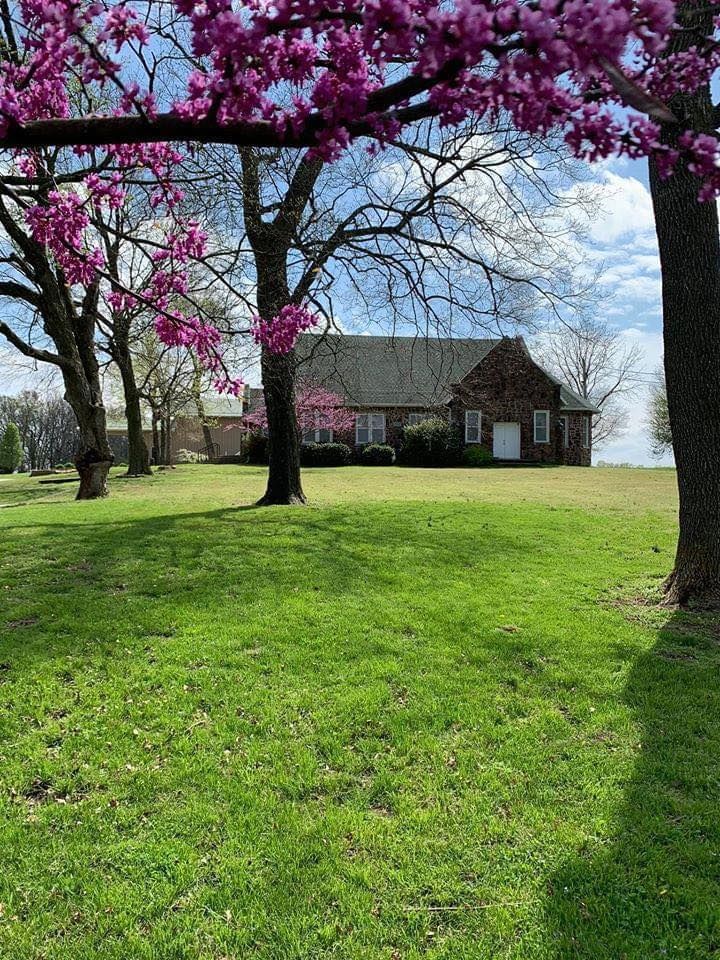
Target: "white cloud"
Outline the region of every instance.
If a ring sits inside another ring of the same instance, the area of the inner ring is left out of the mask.
[[[644,465],[669,465],[673,462],[671,456],[658,461],[651,457],[647,422],[648,414],[648,398],[652,374],[662,362],[663,350],[662,334],[659,330],[647,331],[638,324],[623,330],[622,335],[629,344],[636,344],[642,349],[645,360],[643,365],[646,372],[638,383],[637,394],[624,404],[628,410],[628,420],[627,429],[623,436],[599,450],[594,457],[594,461],[625,462]]]
[[[600,172],[600,178],[595,192],[599,205],[598,214],[589,225],[589,235],[596,244],[615,245],[618,240],[642,237],[644,247],[655,242],[654,219],[651,198],[647,187],[634,177],[622,176],[610,170],[605,169]]]

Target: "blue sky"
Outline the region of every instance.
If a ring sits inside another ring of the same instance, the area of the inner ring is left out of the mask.
[[[598,309],[598,316],[615,325],[629,342],[639,344],[644,354],[643,367],[647,377],[637,383],[637,394],[627,402],[630,414],[627,433],[598,452],[595,459],[650,465],[657,463],[650,456],[646,425],[647,409],[647,381],[662,359],[662,335],[659,263],[645,161],[614,160],[594,167],[593,174],[600,203],[598,213],[589,225],[586,253],[601,270],[602,283],[609,293],[608,301]],[[21,369],[11,376],[9,366],[15,366],[17,354],[0,344],[0,392],[14,392],[37,381],[37,375],[28,372],[26,360]],[[12,363],[2,363],[3,357]]]
[[[594,169],[601,204],[599,214],[590,225],[587,252],[602,267],[601,280],[611,296],[607,306],[599,310],[599,316],[616,326],[628,341],[639,344],[644,354],[643,368],[648,378],[662,361],[662,323],[660,271],[646,161],[613,160]],[[639,382],[636,396],[629,401],[630,418],[626,434],[597,453],[599,458],[610,461],[651,465],[657,462],[650,457],[646,423],[647,411],[647,383]]]

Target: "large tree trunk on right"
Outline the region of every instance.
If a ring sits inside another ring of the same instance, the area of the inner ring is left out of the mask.
[[[671,177],[663,181],[651,161],[650,180],[661,260],[664,333],[664,357],[668,404],[679,491],[679,537],[674,569],[664,584],[667,603],[684,604],[694,601],[704,605],[720,605],[720,235],[716,202],[698,202],[699,180],[681,164]],[[682,125],[699,131],[712,129],[710,90],[706,88],[694,94],[678,97],[671,105],[683,119]],[[663,139],[672,145],[677,131],[666,127]],[[681,49],[691,41],[692,34],[685,34],[674,49]],[[683,16],[694,19],[696,14],[691,7],[684,7]],[[710,28],[710,17],[704,12],[705,27]]]

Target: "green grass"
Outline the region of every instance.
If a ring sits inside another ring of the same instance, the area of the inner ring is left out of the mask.
[[[183,467],[144,481],[113,479],[107,502],[74,503],[72,489],[0,477],[0,700],[0,958],[70,960],[246,960],[462,960],[559,958],[597,960],[710,957],[720,950],[720,623],[668,612],[627,599],[651,594],[671,565],[676,510],[673,472],[574,469],[449,471],[353,468],[306,471],[309,509],[252,509],[264,483],[259,468]]]

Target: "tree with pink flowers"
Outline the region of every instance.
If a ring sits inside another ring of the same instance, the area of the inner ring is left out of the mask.
[[[319,385],[301,382],[297,386],[295,405],[295,417],[298,430],[301,436],[317,430],[344,433],[354,428],[355,416],[354,412],[346,406],[342,396]],[[265,405],[262,401],[243,421],[253,429],[267,430],[269,426],[268,413]]]
[[[190,345],[209,369],[218,368],[217,387],[238,390],[220,371],[217,333],[197,315],[169,309],[170,297],[183,285],[189,259],[202,253],[202,239],[179,213],[180,193],[172,182],[187,149],[198,143],[223,142],[244,148],[285,145],[307,150],[288,202],[272,222],[276,233],[290,236],[302,212],[320,163],[331,161],[356,140],[368,137],[374,149],[394,139],[407,125],[430,116],[452,126],[467,117],[506,114],[519,129],[541,134],[560,129],[574,155],[592,161],[615,155],[650,158],[664,275],[665,316],[670,330],[667,378],[681,493],[681,545],[670,587],[672,600],[717,592],[720,581],[720,496],[715,471],[720,452],[718,308],[703,311],[709,300],[720,303],[720,271],[714,238],[709,261],[706,242],[717,227],[708,202],[720,192],[716,110],[708,88],[720,62],[714,7],[670,0],[434,0],[342,0],[329,6],[310,0],[290,0],[234,6],[230,0],[177,0],[172,4],[61,0],[5,0],[1,17],[4,60],[0,66],[0,142],[18,152],[27,176],[44,175],[35,165],[39,148],[68,146],[81,155],[93,145],[104,150],[103,175],[86,177],[82,191],[48,189],[39,206],[25,211],[29,228],[62,267],[70,283],[92,287],[103,268],[103,254],[85,244],[86,205],[119,203],[124,181],[146,168],[158,182],[156,204],[178,223],[167,235],[165,260],[159,259],[156,278],[142,291],[116,291],[119,296],[141,297],[157,311],[156,329],[166,342]],[[293,431],[285,413],[293,394],[287,368],[294,338],[314,320],[307,303],[289,303],[285,278],[267,279],[252,332],[261,345],[271,430],[271,472],[283,469],[282,456],[273,457],[274,442],[284,445]],[[698,361],[705,386],[680,395],[694,360]],[[695,352],[681,319],[684,309],[702,329]],[[698,254],[693,284],[683,280],[681,265],[690,250]],[[701,445],[688,438],[708,396],[710,413],[699,417],[706,434]],[[265,501],[300,499],[289,484],[280,484]],[[253,245],[267,242],[266,220],[258,216]],[[116,92],[106,110],[96,106],[107,89]],[[98,96],[74,97],[78,82]],[[692,299],[678,288],[698,290],[703,294]],[[701,265],[711,270],[704,282]]]

